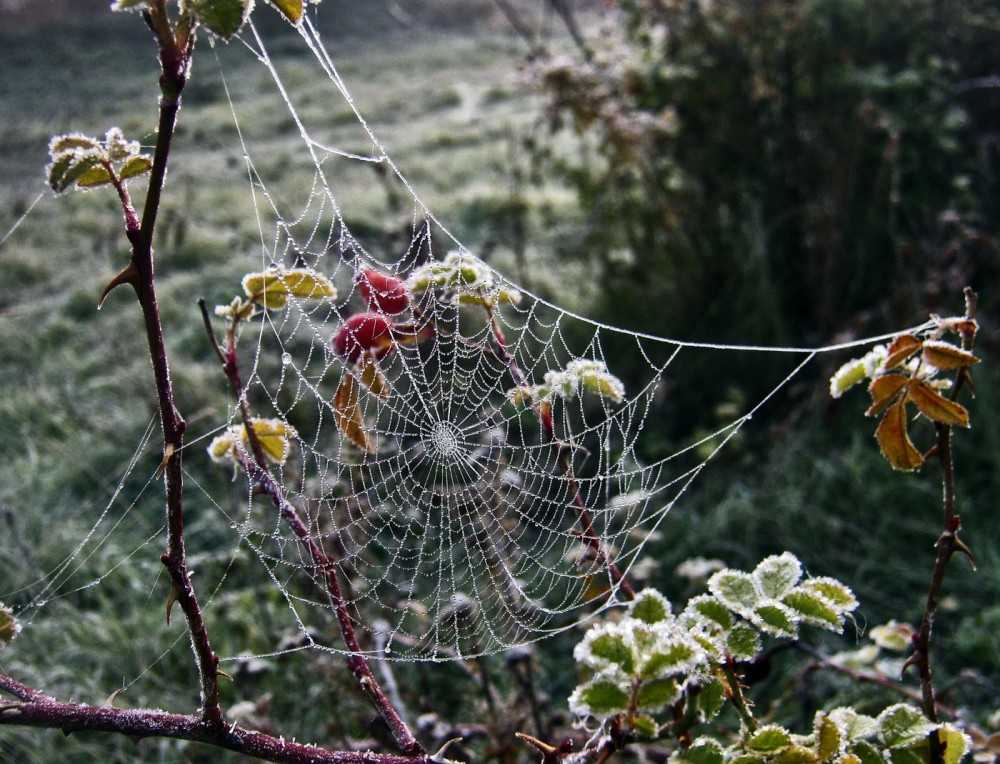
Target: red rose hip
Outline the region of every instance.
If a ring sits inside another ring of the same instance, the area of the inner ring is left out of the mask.
[[[355,280],[362,295],[368,302],[370,307],[388,315],[395,315],[404,311],[409,306],[409,295],[403,281],[399,279],[372,269],[364,269],[357,275]]]
[[[378,358],[388,353],[392,348],[392,324],[383,313],[367,312],[351,316],[340,328],[335,335],[332,342],[335,351],[350,362],[357,362],[365,352]]]

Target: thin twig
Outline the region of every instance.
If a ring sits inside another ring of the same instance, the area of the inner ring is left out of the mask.
[[[731,700],[748,732],[753,732],[757,729],[757,724],[751,712],[747,701],[742,691],[742,686],[740,682],[740,678],[731,664],[731,661],[721,663],[721,667],[726,677],[729,688],[728,698]]]
[[[149,737],[171,738],[204,743],[267,761],[289,764],[435,764],[434,757],[331,750],[318,746],[304,744],[233,725],[218,725],[208,722],[203,716],[174,714],[152,709],[123,709],[61,702],[0,673],[0,689],[23,700],[0,713],[0,725],[27,726],[62,730],[66,734],[81,731],[89,731],[124,734],[138,740]]]
[[[895,681],[881,673],[857,670],[831,660],[816,649],[798,642],[791,643],[794,648],[813,658],[813,662],[803,670],[802,675],[819,670],[827,670],[842,674],[859,683],[874,684],[917,703],[922,703],[922,696],[921,692]],[[939,714],[943,714],[953,718],[957,716],[957,710],[936,700],[936,707]]]

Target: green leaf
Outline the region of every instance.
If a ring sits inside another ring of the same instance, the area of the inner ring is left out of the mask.
[[[844,584],[836,579],[829,577],[818,577],[805,580],[799,587],[800,589],[818,594],[840,612],[849,612],[857,608],[858,602],[852,590]]]
[[[657,710],[677,700],[681,692],[681,688],[673,678],[664,678],[642,682],[636,696],[637,707],[648,710]]]
[[[243,25],[253,9],[254,0],[188,0],[188,6],[199,22],[209,29],[212,33],[225,40],[231,38]]]
[[[792,590],[802,576],[802,569],[799,560],[789,552],[765,558],[754,570],[753,576],[761,592],[767,597],[779,600]]]
[[[847,739],[851,743],[869,738],[875,735],[877,731],[877,724],[875,718],[856,712],[853,708],[845,707],[834,708],[829,713],[829,717],[835,721],[842,729]]]
[[[724,756],[721,744],[712,738],[704,737],[699,737],[686,749],[680,749],[671,756],[670,760],[671,764],[723,764]]]
[[[604,633],[589,642],[590,650],[593,656],[621,668],[626,674],[632,674],[635,669],[635,661],[632,651],[621,635],[610,633]]]
[[[124,180],[144,174],[150,171],[153,165],[151,156],[139,154],[130,157],[124,162],[119,171],[119,177]]]
[[[272,5],[292,24],[298,24],[302,17],[304,10],[304,4],[303,0],[269,0]]]
[[[665,620],[670,614],[670,605],[664,596],[654,589],[645,589],[636,596],[630,607],[630,616],[649,624],[654,624]]]
[[[726,637],[727,648],[732,657],[738,660],[751,660],[759,651],[761,647],[759,634],[755,629],[744,625],[737,625]]]
[[[729,569],[725,569],[712,575],[708,582],[709,590],[727,607],[740,615],[752,613],[754,607],[760,598],[760,593],[752,576],[746,572]]]
[[[717,624],[727,631],[733,626],[734,620],[731,613],[719,599],[710,595],[701,595],[689,601],[686,610],[698,617],[704,618]]]
[[[885,760],[876,748],[872,744],[862,741],[854,743],[849,750],[860,759],[863,764],[885,764]]]
[[[753,751],[763,753],[774,753],[792,744],[790,732],[779,725],[771,724],[760,727],[747,741],[747,747]]]
[[[598,678],[577,688],[570,700],[571,707],[582,710],[596,716],[608,716],[627,711],[629,699],[628,692],[610,679]]]
[[[101,155],[96,152],[66,152],[58,156],[49,167],[49,183],[53,190],[60,193],[68,189],[80,178],[101,161]]]
[[[787,607],[777,602],[771,602],[758,605],[754,612],[753,622],[763,631],[778,637],[796,638],[798,632],[795,614]]]
[[[756,754],[742,753],[744,754],[739,754],[729,760],[728,764],[762,764],[766,761],[764,757]]]
[[[697,661],[699,655],[694,646],[689,642],[677,640],[673,641],[664,640],[642,665],[640,676],[645,679],[671,674],[683,673],[688,671]]]
[[[802,619],[808,623],[838,632],[842,631],[842,619],[838,612],[822,595],[809,591],[802,587],[798,587],[783,598],[783,603],[798,613]]]
[[[78,150],[89,151],[100,151],[102,147],[97,139],[85,135],[80,133],[70,133],[53,136],[49,144],[49,150],[50,156],[54,158],[61,153]]]
[[[109,184],[112,182],[112,176],[104,166],[100,165],[96,165],[88,170],[77,179],[76,185],[81,188],[91,188]]]
[[[923,738],[927,736],[934,726],[930,721],[926,719],[920,710],[912,706],[900,703],[889,707],[881,712],[876,720],[879,738],[884,745],[890,748],[903,748],[918,742]]]
[[[904,748],[899,749],[893,749],[889,751],[889,757],[891,764],[928,764],[928,759],[922,756],[915,750]]]
[[[645,714],[635,714],[632,718],[632,728],[639,734],[643,736],[652,738],[657,736],[659,729],[658,723],[651,717]]]
[[[721,711],[726,699],[724,686],[719,680],[715,679],[701,689],[697,696],[697,703],[699,712],[703,722],[711,721]]]

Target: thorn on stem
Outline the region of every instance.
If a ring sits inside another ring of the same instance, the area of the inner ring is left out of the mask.
[[[101,310],[105,301],[112,290],[121,285],[128,284],[132,286],[136,290],[138,282],[138,272],[134,264],[131,262],[110,280],[101,293],[97,305],[97,309]]]
[[[119,695],[125,692],[127,688],[121,687],[112,692],[106,699],[102,704],[102,707],[114,707],[114,704]]]

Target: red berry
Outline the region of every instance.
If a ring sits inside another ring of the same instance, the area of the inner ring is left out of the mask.
[[[381,357],[391,351],[393,345],[392,332],[392,324],[386,316],[381,313],[367,312],[351,316],[337,332],[333,339],[333,345],[336,352],[351,362],[357,362],[366,351],[376,357]]]
[[[372,269],[363,269],[355,279],[361,293],[372,308],[388,315],[395,315],[404,311],[409,306],[409,295],[403,281],[399,279]]]

